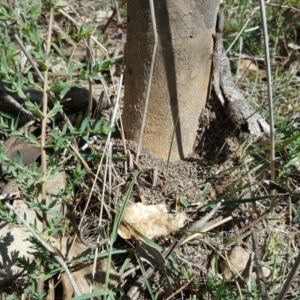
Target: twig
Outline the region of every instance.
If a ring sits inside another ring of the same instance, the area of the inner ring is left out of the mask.
[[[33,68],[42,82],[44,81],[44,77],[43,76],[39,70],[29,54],[26,49],[19,37],[16,33],[14,33],[14,37],[17,42],[25,55],[31,64]]]
[[[281,300],[285,299],[285,297],[292,283],[295,276],[296,276],[300,266],[300,251],[294,263],[292,268],[289,273],[288,277],[286,279],[285,283],[284,283],[280,292],[276,300]]]
[[[255,229],[253,227],[252,232],[252,239],[255,256],[256,271],[257,277],[257,281],[259,289],[261,293],[262,299],[265,300],[269,299],[268,295],[267,294],[265,282],[266,282],[265,277],[262,270],[261,259],[260,252]]]
[[[206,216],[192,224],[187,230],[188,232],[193,231],[198,231],[202,230],[204,226],[209,220],[217,211],[220,207],[223,201],[222,199]],[[180,240],[176,241],[165,250],[164,255],[165,259],[167,259],[176,248],[180,246],[184,242],[188,235],[188,234],[183,235]]]
[[[21,104],[5,91],[5,87],[2,88],[2,84],[1,83],[0,90],[0,97],[3,99],[0,101],[5,102],[9,103],[12,106],[18,111],[19,111],[20,116],[19,117],[22,122],[26,123],[31,121],[34,120],[34,117],[31,112],[24,108]]]
[[[199,277],[200,272],[199,273],[199,274],[197,274],[193,275],[189,281],[187,283],[177,290],[177,291],[167,298],[165,299],[167,300],[174,299],[172,298],[183,290],[184,290],[198,275]],[[204,267],[204,264],[203,266],[199,271],[201,271]]]
[[[231,261],[228,257],[227,252],[224,253],[226,262],[228,267],[230,270],[232,274],[232,278],[233,276],[235,280],[233,281],[236,283],[238,278],[242,280],[243,280],[242,274],[241,274],[231,262]]]
[[[93,43],[91,38],[89,37],[87,40],[86,44],[87,48],[87,56],[90,66],[89,65],[89,70],[92,74],[93,71],[93,67],[95,63],[95,60],[93,56]],[[92,94],[93,90],[93,86],[92,79],[90,78],[88,79],[89,93],[89,99],[87,111],[86,115],[89,117],[91,116],[93,100]]]
[[[50,61],[49,56],[51,45],[52,30],[54,10],[53,6],[51,6],[50,11],[49,20],[48,33],[46,45],[46,57],[48,57],[45,62],[45,64],[47,67],[44,73],[43,92],[43,97],[42,110],[43,114],[41,130],[41,140],[40,144],[41,154],[41,166],[43,177],[41,195],[42,193],[41,205],[48,205],[47,200],[47,191],[46,187],[47,175],[47,171],[46,148],[45,150],[46,142],[46,135],[48,116],[47,118],[48,108],[48,96],[47,92],[48,80],[48,70]],[[45,229],[47,226],[47,216],[45,212],[42,212],[43,228]],[[41,292],[44,290],[43,285],[43,280],[44,279],[40,278],[38,284],[38,291]],[[44,270],[44,265],[39,266],[43,272]]]
[[[251,252],[250,261],[249,272],[248,279],[246,285],[247,285],[248,293],[249,295],[248,300],[252,300],[253,299],[252,297],[251,288],[252,290],[251,285],[251,276],[253,268],[254,261],[254,257],[255,253],[253,252]]]
[[[74,292],[76,296],[80,296],[80,293],[76,283],[66,264],[58,252],[50,245],[37,234],[36,233],[30,226],[27,222],[19,213],[13,206],[6,202],[5,206],[17,216],[24,225],[30,232],[41,244],[57,261],[62,267],[67,275],[74,290]]]
[[[127,2],[127,0],[123,0],[119,6],[118,4],[118,8],[116,4],[115,7],[115,8],[111,16],[110,17],[102,30],[102,34],[104,34],[109,25],[116,14],[118,9],[122,8]]]
[[[192,224],[188,229],[188,231],[196,231],[202,229],[204,226],[218,210],[224,201],[225,200],[221,200],[221,201],[217,203],[217,204],[206,216]]]
[[[255,219],[247,225],[242,228],[238,231],[238,234],[241,234],[240,239],[242,239],[251,234],[251,231],[248,232],[243,235],[242,234],[247,230],[251,228],[256,224],[267,217],[269,213],[269,210],[261,215],[256,219]],[[228,248],[232,246],[236,242],[231,242],[227,244],[226,244],[224,248]]]
[[[270,56],[268,36],[268,32],[266,19],[265,4],[265,0],[260,0],[260,8],[262,20],[264,39],[265,55],[267,82],[268,97],[269,111],[270,133],[270,164],[271,172],[270,177],[272,181],[275,181],[275,137],[274,124],[273,109],[272,86],[271,70],[270,61]],[[272,198],[270,206],[270,210],[274,209],[276,203],[275,198]]]
[[[283,9],[283,8],[286,9],[292,10],[297,12],[300,13],[300,9],[298,9],[295,7],[291,5],[282,5],[282,3],[279,3],[281,4],[267,2],[266,5],[272,6]]]
[[[203,233],[208,231],[225,223],[233,219],[232,218],[230,215],[229,217],[228,217],[217,222],[209,226],[202,229],[200,233],[191,234],[193,235],[187,237],[181,244],[182,245],[195,238],[199,236]]]
[[[233,81],[231,72],[230,63],[224,49],[222,38],[222,30],[224,17],[221,10],[218,14],[216,30],[214,37],[213,62],[213,83],[215,92],[218,98],[223,105],[228,116],[233,123],[239,127],[245,125],[246,125],[250,134],[259,135],[270,132],[270,128],[268,124],[260,114],[249,104],[244,96],[237,87]]]
[[[249,180],[250,187],[249,185],[250,194],[251,198],[254,198],[255,197],[252,184],[253,182],[249,169],[247,162],[245,161],[244,163],[246,171],[247,171],[247,175]],[[252,216],[254,216],[254,214],[257,218],[258,214],[256,203],[254,200],[252,203],[251,201],[252,209]]]
[[[153,269],[155,268],[148,268],[145,272],[144,277],[142,276],[140,276],[136,282],[132,285],[126,295],[125,295],[120,299],[123,300],[134,300],[138,299],[140,292],[140,290],[144,288],[145,286],[145,278],[150,278],[153,274],[155,270]]]
[[[250,231],[247,232],[241,235],[237,236],[236,240],[232,242],[226,244],[224,247],[224,248],[228,249],[226,248],[231,248],[232,246],[236,244],[240,244],[244,239],[250,235],[251,235],[252,232]],[[239,232],[238,233],[239,235]]]
[[[43,115],[41,133],[41,141],[40,145],[41,149],[41,165],[42,171],[44,178],[42,186],[42,202],[46,202],[46,177],[47,169],[46,152],[45,148],[46,144],[46,131],[47,123],[48,117],[47,119],[48,107],[48,96],[47,92],[48,84],[48,70],[49,66],[48,65],[50,61],[49,58],[44,62],[47,67],[44,73],[43,92],[43,107],[42,109]],[[50,12],[49,20],[48,33],[46,47],[46,56],[48,57],[50,52],[51,46],[52,29],[53,21],[54,9],[51,5]]]

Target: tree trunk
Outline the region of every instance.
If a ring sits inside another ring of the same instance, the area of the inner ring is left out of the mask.
[[[213,46],[213,35],[215,31],[216,18],[219,0],[154,0],[158,37],[158,47],[155,64],[149,103],[142,145],[147,148],[149,152],[159,157],[166,159],[172,145],[171,160],[182,159],[192,152],[197,131],[200,114],[205,105],[208,93],[211,74],[211,58]],[[123,113],[123,121],[126,139],[138,141],[140,136],[140,132],[145,102],[150,65],[154,42],[154,38],[150,11],[149,0],[128,0],[127,42],[125,56],[126,69],[125,74],[125,97]],[[174,129],[176,130],[173,142],[171,142]]]

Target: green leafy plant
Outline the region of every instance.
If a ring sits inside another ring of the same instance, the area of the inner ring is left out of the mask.
[[[43,229],[38,231],[35,224],[31,225],[33,231],[37,233],[40,238],[46,240],[51,236],[68,234],[66,227],[67,221],[62,213],[56,209],[62,204],[61,199],[70,199],[74,190],[82,188],[87,176],[86,164],[80,155],[74,153],[70,146],[76,141],[80,144],[87,143],[92,136],[100,139],[104,139],[115,130],[107,121],[96,116],[97,120],[85,116],[73,127],[68,122],[61,126],[56,120],[63,108],[64,102],[72,100],[65,97],[72,86],[79,85],[79,80],[100,80],[105,83],[102,72],[108,72],[113,60],[105,57],[94,64],[90,71],[88,60],[84,63],[69,63],[59,50],[63,41],[59,37],[53,36],[52,45],[49,52],[45,51],[49,43],[41,33],[41,26],[49,25],[41,18],[43,9],[54,9],[55,13],[59,14],[59,7],[55,6],[55,1],[42,1],[42,3],[32,3],[28,1],[19,1],[14,3],[4,0],[0,8],[0,22],[3,29],[0,34],[0,73],[1,89],[15,99],[42,124],[45,118],[49,119],[45,130],[49,137],[43,149],[47,157],[40,160],[33,160],[29,163],[24,163],[22,148],[12,159],[6,144],[0,143],[0,159],[2,164],[2,171],[6,180],[16,180],[22,200],[26,203],[29,209],[46,218]],[[19,292],[25,294],[31,299],[44,299],[47,295],[47,290],[41,290],[41,284],[54,277],[62,270],[61,266],[50,252],[35,238],[30,239],[32,248],[27,250],[35,257],[33,261],[20,257],[17,265],[24,270],[23,276],[28,280]],[[20,132],[19,116],[0,111],[0,130],[6,137],[15,138],[16,142],[36,149],[41,148],[41,130],[32,131],[26,127]],[[66,173],[66,187],[55,196],[47,195],[47,202],[38,200],[43,190],[43,185],[49,180],[56,177],[63,169]],[[7,208],[1,204],[0,209],[0,220],[20,227],[20,220],[13,214],[8,212]],[[77,41],[90,37],[92,33],[92,27],[82,25],[69,38]],[[62,65],[66,65],[65,72],[70,78],[56,78],[51,81],[47,80],[43,72],[50,72]],[[31,62],[22,65],[20,55],[25,52],[27,56],[31,58]],[[45,113],[44,106],[44,92],[48,94],[49,104]],[[38,97],[40,101],[32,100],[32,92]],[[21,50],[21,46],[28,47],[29,50]],[[63,164],[62,157],[66,158],[67,163]],[[9,294],[6,299],[14,296]],[[46,172],[42,167],[46,165]],[[45,88],[45,80],[48,87]]]

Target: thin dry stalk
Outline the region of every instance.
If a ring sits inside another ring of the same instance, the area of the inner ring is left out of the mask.
[[[48,82],[48,69],[47,67],[44,73],[43,92],[43,103],[42,109],[43,115],[41,133],[41,141],[40,145],[41,151],[41,167],[43,175],[42,189],[41,193],[42,197],[41,201],[43,205],[47,203],[46,179],[47,175],[47,169],[46,152],[45,148],[46,144],[46,135],[47,125],[48,117],[47,119],[48,107],[48,96],[47,92]],[[51,46],[52,27],[53,23],[54,8],[51,5],[49,19],[48,33],[46,45],[46,56],[48,56],[50,52]],[[43,223],[43,227],[46,228],[47,224],[47,216],[43,211],[42,215]],[[43,292],[43,279],[39,279],[38,286],[38,291]],[[48,65],[50,61],[48,58],[45,62],[45,65]],[[43,272],[44,266],[40,266],[41,271]]]
[[[262,270],[261,259],[261,257],[258,243],[257,239],[257,235],[255,230],[253,227],[252,234],[252,239],[255,256],[254,258],[255,258],[256,269],[257,279],[258,286],[262,296],[262,299],[267,300],[265,299],[269,299],[266,289],[266,280]]]
[[[259,8],[260,7],[255,7],[248,19],[245,23],[241,30],[240,31],[231,44],[226,51],[227,54],[239,38],[241,35],[245,30],[245,29],[250,21],[252,17]]]
[[[206,216],[199,220],[193,223],[188,229],[188,231],[194,231],[201,230],[205,225],[212,217],[218,210],[221,206],[224,201],[225,200],[221,200],[221,201],[217,203],[217,204]]]
[[[236,280],[235,281],[236,284],[238,277],[241,280],[243,280],[243,278],[240,272],[236,270],[236,269],[232,264],[228,257],[227,252],[225,252],[225,258],[228,266],[230,270],[234,276]]]
[[[87,47],[87,55],[90,65],[89,64],[90,72],[94,71],[93,70],[93,67],[95,63],[95,60],[93,54],[93,42],[91,38],[89,37],[86,43]],[[92,79],[89,78],[88,82],[89,88],[89,99],[87,111],[87,117],[90,117],[92,112],[93,97],[92,96],[93,90],[93,86]]]
[[[300,267],[300,251],[299,253],[287,278],[286,279],[286,280],[282,287],[281,291],[276,299],[277,300],[281,300],[285,299],[285,297],[293,281],[293,280],[297,274],[298,271]]]
[[[35,63],[32,59],[28,52],[23,44],[23,43],[17,34],[14,34],[14,37],[18,44],[29,61],[35,71],[42,82],[44,81],[44,77],[43,76],[37,67]]]
[[[150,70],[148,83],[146,95],[145,105],[143,115],[141,128],[139,141],[137,149],[136,158],[137,163],[138,161],[142,143],[144,130],[146,119],[148,105],[149,101],[152,82],[153,73],[156,54],[158,43],[158,36],[156,26],[155,10],[153,0],[149,0],[149,4],[150,8],[152,25],[153,28],[154,42]]]
[[[251,252],[250,261],[250,263],[248,275],[248,279],[246,283],[246,285],[248,290],[249,298],[247,299],[251,300],[253,299],[252,297],[251,288],[252,290],[251,283],[251,276],[253,268],[254,262],[254,257],[255,253],[253,252]]]
[[[188,242],[193,239],[194,239],[202,234],[202,233],[210,231],[210,230],[219,226],[233,219],[232,218],[231,216],[228,217],[223,219],[209,226],[202,229],[201,228],[201,233],[196,233],[186,238],[181,244],[182,245]]]
[[[79,229],[81,225],[85,214],[89,205],[91,197],[96,185],[97,179],[99,175],[104,157],[104,155],[102,155],[100,162],[99,162],[97,170],[90,193],[85,206],[82,217],[79,226]],[[121,73],[120,79],[118,92],[115,106],[112,115],[110,123],[110,126],[113,127],[115,123],[116,116],[120,98],[120,93],[123,81],[123,73]],[[103,153],[109,156],[108,150],[111,138],[111,132],[109,132],[103,151]],[[102,197],[102,203],[104,203],[104,199]],[[103,185],[103,189],[105,189],[105,185]]]
[[[125,155],[127,156],[127,149],[125,136],[123,122],[122,123],[122,118],[119,118],[120,126],[120,130],[122,142],[124,150]],[[124,70],[125,64],[124,60],[125,56],[125,50],[124,48],[124,53],[122,63],[122,67],[121,74],[123,78],[124,75]],[[119,85],[119,92],[121,92],[121,85]],[[120,109],[119,111],[117,112],[121,115]]]
[[[101,228],[103,213],[104,201],[106,181],[107,175],[108,170],[109,172],[109,167],[111,158],[112,148],[112,144],[110,141],[108,148],[108,152],[106,161],[104,174],[103,178],[104,178],[103,182],[102,193],[101,205],[100,210],[98,225],[98,228]],[[93,290],[93,286],[95,278],[97,265],[98,255],[98,248],[95,249],[95,254],[93,266],[92,277],[90,287],[90,292],[94,291]],[[100,237],[100,230],[98,233],[97,239],[97,243],[99,243]]]
[[[46,152],[45,148],[46,144],[46,135],[47,125],[48,117],[47,119],[48,107],[48,96],[47,92],[48,84],[48,68],[46,68],[45,73],[44,71],[43,93],[43,104],[42,109],[43,115],[41,133],[41,145],[40,143],[41,151],[41,165],[42,171],[44,178],[42,185],[42,202],[46,203],[47,192],[46,191],[46,181],[47,169]],[[50,52],[51,46],[52,29],[53,21],[54,9],[51,5],[49,19],[48,33],[46,45],[46,56],[48,56]],[[45,227],[46,225],[46,219],[45,221],[46,216],[43,215],[43,223]],[[50,61],[48,58],[45,63],[46,67],[48,65]]]
[[[244,162],[245,168],[246,169],[249,182],[250,186],[249,185],[250,194],[251,198],[254,198],[255,196],[253,189],[253,185],[252,184],[254,181],[252,177],[251,176],[247,162]],[[256,202],[251,202],[252,210],[252,216],[258,216],[258,214],[259,214],[257,209]]]
[[[189,227],[187,229],[188,232],[193,231],[198,231],[202,230],[205,225],[213,215],[217,212],[220,207],[223,200],[221,200],[206,216],[199,220],[195,222]],[[170,256],[172,252],[184,242],[187,237],[187,234],[183,235],[180,240],[176,241],[171,245],[164,251],[164,256],[166,260],[169,256]]]
[[[117,3],[117,1],[115,1],[115,7],[113,12],[109,19],[102,30],[102,34],[104,34],[109,25],[113,19],[117,12],[117,10],[118,10],[124,6],[127,2],[127,0],[123,0],[120,5],[116,5]]]
[[[269,210],[261,215],[256,219],[255,219],[251,222],[239,230],[238,233],[240,235],[240,239],[245,237],[251,234],[251,231],[246,233],[243,236],[243,233],[254,226],[261,221],[265,219],[266,219],[269,214]],[[236,242],[231,242],[227,244],[226,244],[224,248],[228,248],[232,246]]]
[[[271,3],[269,0],[266,4],[266,5],[271,6],[272,6],[283,9],[287,9],[298,12],[299,13],[300,13],[300,9],[298,9],[295,7],[291,5],[282,5],[282,3]]]
[[[260,0],[260,6],[264,37],[265,57],[266,68],[267,78],[268,102],[269,106],[270,133],[270,172],[271,172],[270,176],[272,181],[275,181],[275,141],[274,120],[274,116],[272,90],[272,82],[271,71],[270,56],[268,36],[268,32],[267,25],[265,7],[265,0]],[[270,206],[270,210],[273,210],[276,204],[275,198],[272,198]]]
[[[167,298],[166,299],[166,300],[170,300],[174,298],[173,297],[179,293],[187,287],[198,275],[199,277],[199,274],[194,274],[196,275],[193,275],[189,281],[174,293],[172,295]]]
[[[90,37],[96,45],[98,45],[105,56],[105,57],[109,57],[109,55],[107,49],[93,36]],[[80,27],[82,24],[78,22],[62,9],[59,9],[59,12],[64,16],[67,18],[74,24],[78,27]],[[115,91],[115,86],[114,79],[111,68],[110,69],[110,75],[113,85]],[[101,77],[101,83],[105,86],[104,80]],[[109,99],[109,97],[107,92],[105,91],[108,97],[108,101]]]

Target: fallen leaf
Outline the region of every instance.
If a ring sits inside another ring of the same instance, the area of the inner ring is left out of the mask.
[[[227,260],[221,261],[220,266],[223,275],[225,280],[228,281],[233,281],[237,279],[239,275],[243,274],[242,273],[245,269],[248,263],[250,257],[250,253],[241,247],[239,246],[234,246],[236,247],[232,248],[228,255],[228,262]]]
[[[89,292],[92,278],[93,268],[93,261],[88,261],[84,263],[79,263],[70,267],[70,271],[81,294],[85,294]],[[64,258],[67,254],[70,260],[72,260],[80,256],[84,252],[90,249],[83,244],[79,242],[75,241],[74,246],[70,247],[72,243],[69,238],[56,239],[52,238],[51,241],[52,246],[54,246],[59,249]],[[103,290],[103,286],[105,282],[106,271],[108,267],[107,266],[107,259],[98,259],[97,264],[96,271],[94,279],[93,290],[98,291]],[[65,273],[62,273],[61,278],[63,289],[63,294],[62,299],[66,300],[72,298],[74,291],[68,277]],[[112,287],[120,280],[120,276],[111,266],[110,270],[109,279],[109,286]],[[92,299],[101,299],[101,297],[95,297]]]
[[[231,282],[236,280],[239,276],[239,275],[243,275],[248,276],[248,272],[244,272],[249,265],[248,262],[250,258],[250,253],[241,247],[239,246],[235,246],[230,252],[228,255],[228,261],[225,260],[220,262],[220,268],[224,277],[225,281]],[[263,273],[266,278],[270,276],[271,271],[269,268],[263,267],[262,268]],[[252,271],[251,276],[251,280],[256,280],[256,273]]]
[[[0,224],[1,228],[0,241],[1,239],[0,248],[0,267],[1,275],[0,279],[11,280],[14,276],[22,271],[22,268],[19,268],[16,263],[19,258],[24,257],[30,260],[34,258],[28,251],[32,246],[32,243],[27,239],[32,235],[23,226],[15,225],[2,221]],[[35,227],[41,233],[43,229],[43,225],[37,217],[37,212],[33,209],[28,207],[24,200],[14,200],[13,205],[22,216],[25,216],[26,221],[33,227]],[[64,170],[46,182],[46,189],[48,194],[52,194],[52,198],[60,192],[58,191],[65,189],[66,183],[66,175]],[[16,180],[10,180],[3,189],[2,196],[8,195],[12,195],[16,197],[20,197],[17,182]],[[61,212],[61,203],[59,203],[52,207],[51,210]],[[47,217],[48,221],[51,219],[56,218],[56,214],[48,214]],[[48,197],[46,201],[50,201]]]
[[[240,73],[244,73],[251,72],[258,75],[260,79],[262,79],[266,78],[266,74],[264,70],[260,70],[257,65],[250,60],[245,59],[241,59],[239,65],[238,65]]]
[[[83,43],[85,42],[80,42],[74,47],[72,46],[68,48],[64,49],[61,50],[64,55],[69,58],[74,62],[78,62],[85,61],[87,58],[87,49],[85,44]],[[95,45],[92,50],[93,50],[93,56],[95,59],[101,61],[99,60],[103,59],[104,53],[99,49],[98,49]]]
[[[288,47],[293,50],[299,50],[300,48],[300,46],[294,43],[288,43]]]
[[[40,148],[29,144],[25,141],[17,137],[11,136],[4,144],[5,148],[8,156],[12,159],[16,158],[18,152],[22,154],[22,161],[24,165],[27,165],[34,161],[39,157],[41,152]],[[8,163],[2,163],[2,165],[8,165]]]
[[[127,239],[133,237],[136,239],[141,239],[140,235],[135,231],[137,231],[149,239],[152,239],[156,237],[165,236],[170,234],[183,227],[186,219],[186,215],[185,212],[179,213],[175,215],[168,213],[167,208],[165,204],[149,205],[145,205],[141,203],[137,203],[127,207],[124,213],[123,220],[125,221],[122,225],[121,223],[118,233],[122,238]]]
[[[0,247],[0,263],[1,275],[0,280],[12,280],[15,275],[19,274],[23,269],[17,266],[17,260],[22,257],[32,260],[33,256],[27,251],[32,247],[32,243],[27,239],[32,235],[27,230],[19,225],[14,225],[4,221],[0,223],[1,230],[0,239],[1,240]],[[25,215],[27,222],[33,226],[35,225],[38,231],[42,231],[42,223],[37,220],[36,215],[34,210],[28,208],[27,204],[22,200],[14,200],[13,205],[16,209],[22,216]],[[13,181],[10,181],[3,191],[5,193],[18,193],[17,185],[13,186]]]

